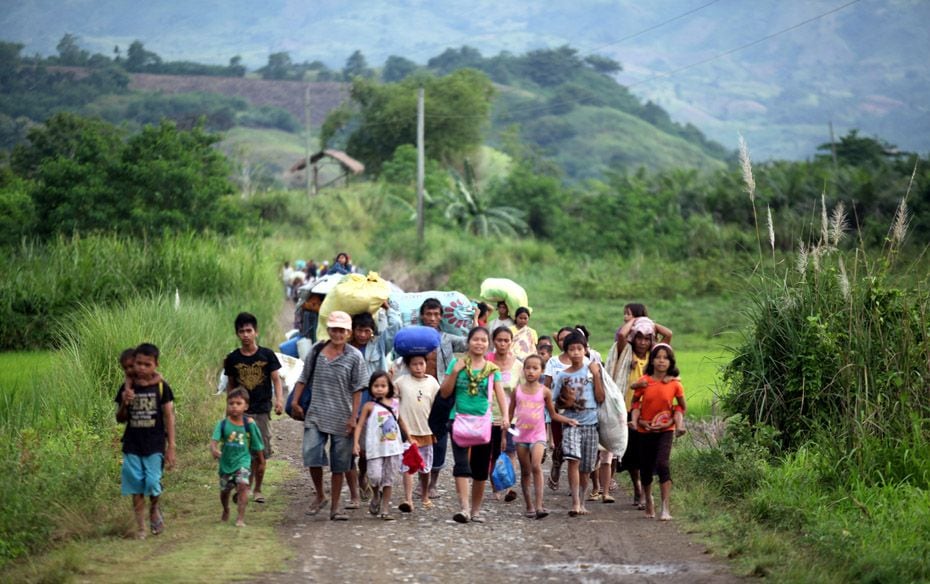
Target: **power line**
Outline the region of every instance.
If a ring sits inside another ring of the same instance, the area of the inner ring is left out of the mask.
[[[640,31],[626,36],[606,44],[594,48],[587,51],[588,56],[589,55],[608,47],[613,46],[632,39],[652,31],[702,10],[720,1],[718,0],[713,0],[700,6],[656,24]]]
[[[851,1],[775,32],[701,60],[673,69],[667,73],[654,75],[648,78],[625,85],[627,88],[637,86],[660,79],[668,79],[684,71],[724,57],[762,43],[845,9],[861,1],[862,0],[851,0]],[[514,114],[527,113],[538,111],[545,111],[549,109],[576,103],[580,99],[568,99],[560,101],[521,108],[510,109],[506,118],[512,119]],[[476,116],[461,116],[447,115],[445,116],[433,116],[433,119],[444,118],[471,118]]]

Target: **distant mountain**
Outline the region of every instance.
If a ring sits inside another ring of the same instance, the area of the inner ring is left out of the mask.
[[[858,127],[866,135],[877,135],[903,149],[930,152],[930,106],[924,96],[930,94],[930,3],[923,0],[863,0],[851,3],[840,0],[672,0],[649,2],[630,0],[579,0],[569,3],[539,3],[511,0],[401,0],[378,2],[211,0],[142,2],[95,0],[34,0],[23,4],[5,0],[0,11],[0,38],[26,43],[25,53],[51,54],[64,33],[77,34],[85,48],[111,54],[116,44],[123,50],[136,38],[166,59],[183,59],[224,64],[237,53],[251,69],[264,65],[270,52],[288,51],[294,61],[320,60],[337,69],[354,50],[361,49],[371,65],[380,66],[390,54],[422,62],[448,47],[473,46],[489,57],[503,50],[520,53],[529,49],[569,45],[619,60],[625,69],[616,77],[636,94],[669,110],[675,122],[690,123],[732,149],[739,130],[747,137],[755,158],[805,158],[829,138],[827,123],[832,121],[838,136]]]

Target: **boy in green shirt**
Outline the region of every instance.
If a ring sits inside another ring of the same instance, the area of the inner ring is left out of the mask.
[[[236,490],[232,498],[238,507],[237,527],[245,527],[244,517],[249,495],[249,483],[253,452],[258,459],[259,464],[264,465],[264,446],[260,430],[255,422],[244,414],[249,406],[249,392],[238,386],[227,394],[227,416],[216,424],[210,445],[212,456],[219,461],[220,498],[223,509],[221,521],[229,521],[229,502],[231,491]]]

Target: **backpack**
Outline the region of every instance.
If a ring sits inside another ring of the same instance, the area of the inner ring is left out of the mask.
[[[254,421],[246,415],[243,415],[243,425],[246,431],[245,434],[246,435],[247,447],[250,448],[251,435],[248,431],[249,425]],[[221,422],[220,429],[221,445],[226,433],[225,431],[226,429],[227,417],[224,417]]]

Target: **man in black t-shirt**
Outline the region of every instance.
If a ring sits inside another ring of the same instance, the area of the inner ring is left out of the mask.
[[[224,371],[229,379],[228,389],[242,387],[250,393],[249,406],[246,414],[255,421],[262,433],[262,439],[265,446],[264,455],[265,460],[272,456],[270,425],[270,416],[273,401],[275,414],[281,415],[283,411],[283,388],[279,372],[281,365],[273,350],[259,346],[256,341],[258,333],[257,319],[253,314],[242,312],[235,319],[236,334],[240,341],[241,347],[228,354],[224,361]],[[258,503],[264,503],[265,499],[261,491],[265,468],[265,464],[256,455],[252,459],[251,478],[254,482],[253,500]]]

